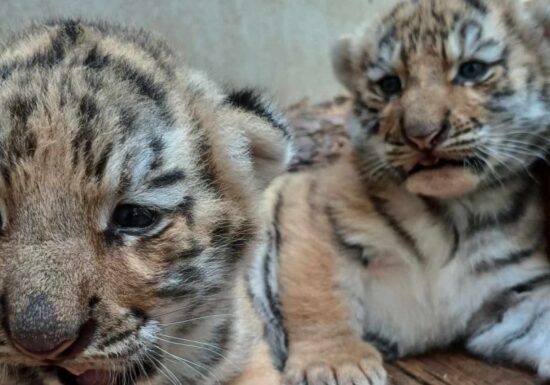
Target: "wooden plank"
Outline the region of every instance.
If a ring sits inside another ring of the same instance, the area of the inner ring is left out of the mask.
[[[521,370],[492,365],[460,353],[439,353],[420,356],[399,361],[387,366],[391,385],[533,385],[537,383],[534,375]]]

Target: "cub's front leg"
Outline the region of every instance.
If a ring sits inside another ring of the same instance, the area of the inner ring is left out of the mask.
[[[285,237],[285,233],[293,229],[283,228],[282,236],[285,241],[281,248],[280,261],[281,306],[289,343],[288,359],[285,368],[284,385],[382,385],[386,383],[386,374],[381,355],[373,346],[365,342],[352,329],[349,323],[348,309],[343,297],[335,281],[335,263],[337,258],[331,244],[315,239],[306,239],[304,234],[297,240],[293,237]]]

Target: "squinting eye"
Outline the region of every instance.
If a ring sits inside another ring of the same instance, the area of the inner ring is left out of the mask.
[[[402,88],[400,77],[391,75],[393,76],[387,76],[381,79],[378,83],[381,90],[386,96],[393,96],[399,94]]]
[[[462,79],[467,80],[476,80],[480,78],[486,74],[489,68],[488,64],[478,61],[470,61],[462,64],[459,69],[458,74]]]
[[[158,213],[148,208],[136,205],[127,204],[123,204],[116,207],[111,220],[112,224],[121,231],[135,232],[149,228],[152,225],[157,222],[159,215]]]

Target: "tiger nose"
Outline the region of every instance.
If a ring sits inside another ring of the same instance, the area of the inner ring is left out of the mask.
[[[15,315],[13,322],[10,322],[10,332],[13,345],[22,353],[31,358],[43,361],[52,361],[74,355],[84,350],[90,343],[94,327],[90,320],[83,323],[62,321],[56,315],[46,296],[40,295],[32,298],[24,310]]]
[[[447,138],[449,132],[449,128],[448,124],[424,123],[418,124],[418,123],[411,126],[406,126],[404,130],[405,137],[410,145],[420,150],[429,150],[435,148]]]

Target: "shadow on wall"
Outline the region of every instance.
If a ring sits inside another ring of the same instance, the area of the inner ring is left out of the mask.
[[[32,20],[60,16],[81,16],[85,18],[98,18],[146,28],[164,37],[190,66],[207,71],[217,81],[232,85],[254,85],[262,87],[274,95],[282,105],[288,105],[307,98],[314,102],[330,99],[343,91],[332,76],[329,55],[331,45],[338,36],[355,30],[360,24],[374,19],[394,4],[395,0],[158,0],[2,0],[0,23],[2,33],[24,26]]]

